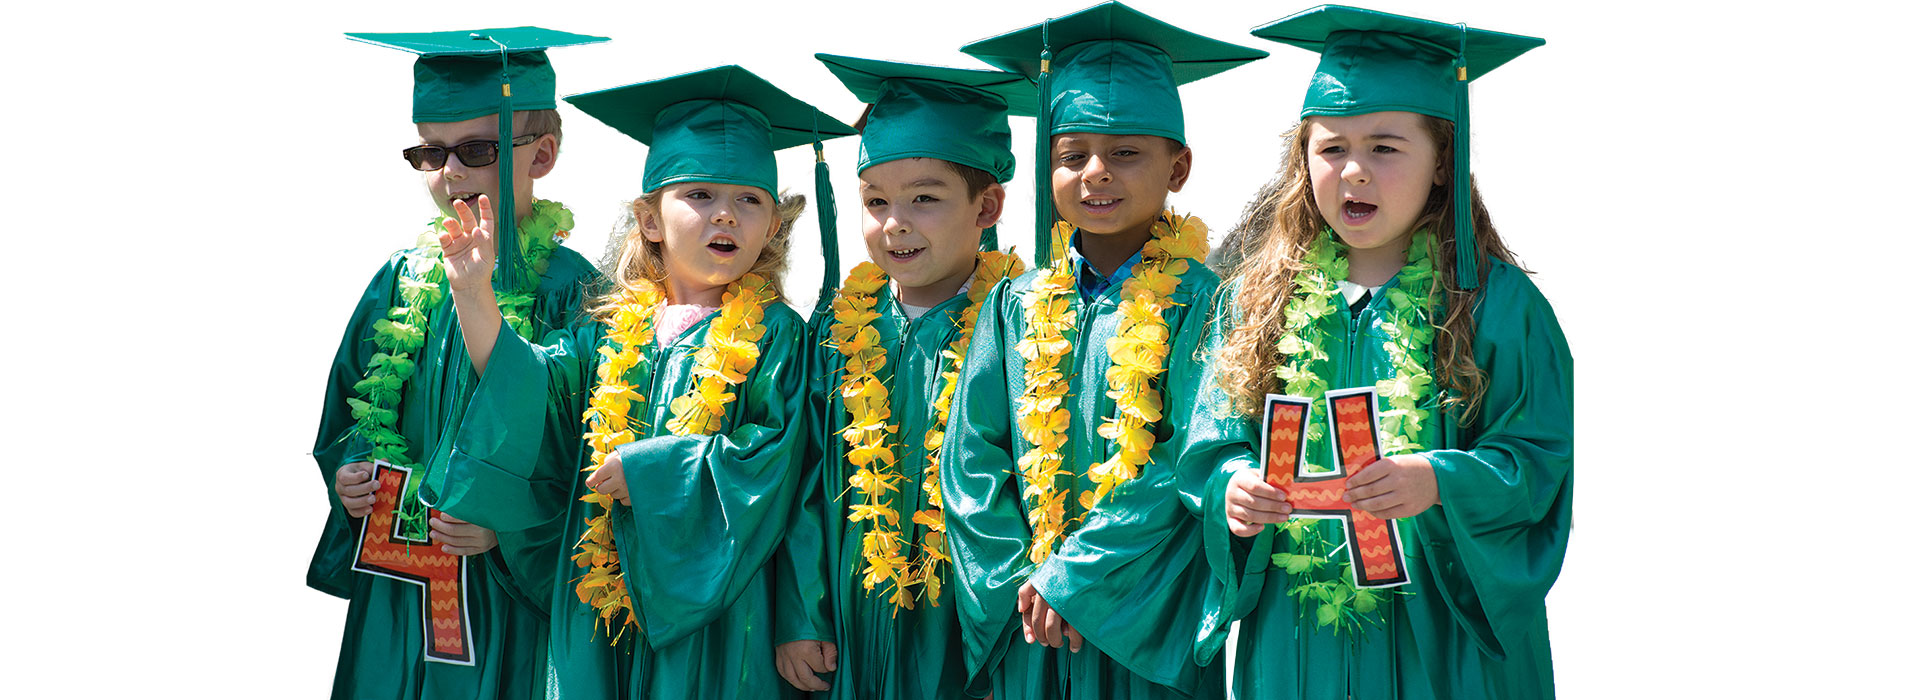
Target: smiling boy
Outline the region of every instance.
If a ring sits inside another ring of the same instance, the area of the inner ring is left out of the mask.
[[[1008,114],[1033,102],[1032,84],[1020,74],[904,64],[820,54],[820,58],[860,100],[871,105],[862,125],[859,179],[863,239],[871,262],[859,263],[812,319],[809,464],[819,467],[803,477],[802,505],[784,547],[791,569],[776,594],[777,665],[791,686],[837,698],[963,698],[965,672],[947,557],[938,475],[941,439],[959,360],[968,354],[973,322],[986,295],[1000,280],[1024,269],[1018,258],[982,246],[983,231],[999,219],[1014,168]],[[825,250],[838,247],[830,230],[822,233]]]
[[[331,510],[308,572],[309,586],[350,600],[333,690],[334,698],[529,698],[544,693],[544,646],[536,597],[512,586],[495,548],[518,548],[517,538],[443,515],[428,519],[409,482],[392,514],[376,513],[376,462],[409,469],[434,452],[445,432],[457,420],[474,380],[445,291],[435,222],[413,248],[393,254],[376,274],[354,310],[332,365],[313,455],[328,486]],[[421,141],[401,152],[410,166],[422,172],[429,195],[441,214],[452,214],[455,201],[515,201],[517,234],[506,258],[501,308],[522,333],[543,333],[562,326],[594,269],[580,255],[558,245],[573,223],[564,206],[532,198],[532,182],[553,170],[560,145],[560,118],[554,110],[554,74],[543,49],[605,41],[601,38],[528,28],[413,34],[351,34],[352,39],[417,53],[413,118]],[[358,563],[362,528],[398,519],[403,535],[426,542],[409,553],[458,556],[465,583],[462,604],[470,634],[464,662],[429,655],[427,639],[433,638],[420,584],[365,572]],[[511,119],[501,120],[503,83],[513,90]],[[512,146],[501,148],[503,122]]]
[[[1183,424],[1198,376],[1195,354],[1217,277],[1205,268],[1206,230],[1197,220],[1164,210],[1168,193],[1182,189],[1191,170],[1177,86],[1262,57],[1265,53],[1191,34],[1113,2],[962,48],[993,65],[1041,79],[1040,133],[1047,155],[1039,201],[1065,221],[1036,232],[1058,258],[989,294],[976,329],[977,345],[960,372],[941,476],[964,642],[970,694],[1001,698],[1215,697],[1222,691],[1219,668],[1198,668],[1191,653],[1202,599],[1212,582],[1201,558],[1199,519],[1175,476]]]

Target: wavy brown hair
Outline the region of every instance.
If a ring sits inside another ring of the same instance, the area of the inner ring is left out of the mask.
[[[665,289],[667,274],[662,243],[647,240],[640,230],[640,220],[644,215],[660,216],[664,186],[631,201],[616,229],[619,233],[611,238],[600,267],[615,287],[591,302],[589,313],[596,318],[607,318],[618,308],[626,293],[634,291],[641,280],[647,280]],[[761,275],[772,284],[779,302],[786,302],[784,280],[794,225],[805,209],[805,195],[783,193],[778,197],[775,212],[780,222],[748,272]]]
[[[1239,324],[1229,333],[1220,360],[1219,384],[1233,399],[1236,410],[1256,416],[1265,394],[1279,389],[1276,368],[1283,359],[1274,349],[1284,333],[1284,307],[1294,291],[1294,276],[1304,269],[1308,249],[1327,224],[1315,205],[1308,167],[1308,121],[1304,120],[1286,135],[1286,159],[1277,177],[1262,188],[1228,239],[1237,242],[1239,258],[1228,279],[1238,283]],[[1436,323],[1433,353],[1435,377],[1446,390],[1442,405],[1470,423],[1484,389],[1485,373],[1475,364],[1472,345],[1475,330],[1472,314],[1479,292],[1462,290],[1456,281],[1452,178],[1453,122],[1429,116],[1421,118],[1425,129],[1436,145],[1442,183],[1432,188],[1414,230],[1426,229],[1434,235],[1435,286],[1444,318]],[[1474,241],[1482,258],[1518,264],[1497,233],[1475,184],[1470,181]],[[1480,266],[1482,280],[1491,266]]]

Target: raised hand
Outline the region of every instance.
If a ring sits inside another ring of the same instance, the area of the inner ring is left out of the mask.
[[[1286,522],[1291,512],[1291,507],[1287,500],[1285,492],[1264,480],[1259,469],[1245,469],[1234,474],[1229,481],[1223,506],[1229,531],[1238,537],[1249,537],[1259,534],[1266,524]]]
[[[456,200],[453,204],[456,217],[443,219],[442,227],[445,231],[439,238],[450,288],[456,294],[490,288],[492,271],[497,257],[494,236],[494,207],[486,195],[479,195],[477,202],[477,214],[462,200]]]

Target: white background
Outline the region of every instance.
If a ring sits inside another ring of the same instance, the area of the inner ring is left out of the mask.
[[[531,24],[613,37],[613,43],[553,52],[563,95],[737,62],[848,122],[860,106],[810,54],[817,51],[970,67],[958,45],[1080,9],[1088,0],[959,3],[691,2],[562,7],[557,3],[39,3],[6,11],[4,189],[9,217],[0,285],[14,308],[3,336],[4,615],[0,615],[0,693],[12,697],[86,696],[324,697],[332,675],[346,603],[304,587],[304,570],[325,514],[324,481],[308,456],[329,360],[354,301],[386,254],[413,241],[432,206],[396,151],[409,144],[410,55],[343,40],[343,31],[417,31]],[[1577,526],[1562,577],[1549,598],[1560,697],[1804,697],[1893,690],[1915,647],[1907,516],[1919,481],[1912,449],[1916,156],[1912,10],[1828,4],[1612,2],[1581,9],[1545,2],[1387,2],[1375,8],[1548,38],[1548,44],[1474,84],[1475,169],[1501,232],[1553,301],[1579,362]],[[1274,56],[1183,90],[1197,172],[1174,202],[1224,232],[1275,167],[1315,55],[1245,34],[1308,4],[1138,0],[1135,6],[1191,30],[1272,51]],[[536,193],[571,204],[579,222],[571,245],[596,261],[622,201],[637,194],[644,148],[565,106],[565,157]],[[1031,121],[1016,120],[1020,170],[1002,239],[1029,249]],[[799,230],[788,290],[807,309],[821,274],[811,212]],[[781,156],[782,183],[811,191],[810,154],[801,148]],[[853,139],[829,144],[837,189],[851,201]],[[841,230],[856,231],[856,210],[843,200]]]

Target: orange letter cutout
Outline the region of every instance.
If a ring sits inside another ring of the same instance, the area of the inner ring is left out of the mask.
[[[424,587],[424,628],[427,632],[426,661],[473,666],[470,627],[465,596],[466,580],[466,557],[447,554],[429,540],[411,538],[401,532],[395,513],[410,473],[410,469],[376,461],[375,477],[379,482],[374,509],[364,520],[353,570],[413,583]],[[429,509],[428,518],[437,516],[439,511]]]
[[[1348,479],[1380,458],[1375,391],[1372,387],[1327,391],[1334,454],[1341,456],[1331,472],[1307,472],[1305,435],[1310,418],[1311,399],[1270,394],[1267,398],[1263,456],[1266,480],[1285,491],[1296,518],[1336,519],[1343,521],[1351,551],[1349,558],[1357,587],[1394,587],[1408,582],[1397,521],[1379,519],[1343,501]]]

